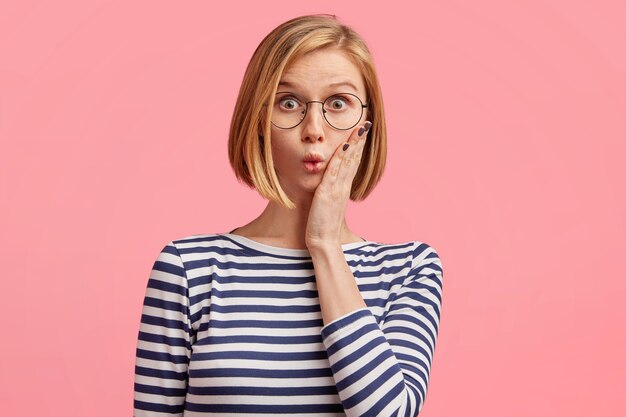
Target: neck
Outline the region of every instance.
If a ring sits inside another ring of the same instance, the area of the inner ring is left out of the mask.
[[[296,208],[290,210],[278,203],[269,201],[263,212],[254,220],[239,229],[242,234],[271,241],[280,246],[292,248],[306,248],[306,243],[305,236],[308,218],[311,205],[312,199],[294,201]],[[342,242],[358,241],[348,227],[344,217],[342,228]]]

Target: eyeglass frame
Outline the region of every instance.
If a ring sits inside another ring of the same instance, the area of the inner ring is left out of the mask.
[[[327,124],[334,129],[339,130],[348,130],[354,128],[358,124],[361,119],[363,115],[363,108],[368,108],[370,103],[364,103],[357,95],[352,93],[343,92],[341,93],[335,93],[327,97],[324,101],[320,101],[312,100],[305,102],[305,109],[301,119],[297,124],[291,127],[287,128],[281,127],[277,125],[270,119],[271,124],[280,129],[287,130],[292,129],[298,126],[305,119],[308,112],[308,107],[309,103],[318,103],[322,104],[321,111],[322,109],[322,115]],[[333,97],[342,94],[346,94],[354,96],[361,104],[361,113],[357,122],[352,126],[344,129],[338,128],[334,126],[327,120],[326,115],[326,110],[324,110],[324,103],[329,99]],[[282,91],[274,93],[275,95],[284,93],[288,93],[293,95],[299,98],[304,98],[299,95],[295,93],[287,91]],[[264,106],[268,106],[265,103]]]

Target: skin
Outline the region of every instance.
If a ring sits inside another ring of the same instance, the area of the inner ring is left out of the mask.
[[[366,307],[344,255],[341,244],[362,241],[347,225],[345,217],[351,186],[362,156],[367,131],[364,127],[369,113],[364,111],[360,122],[352,130],[337,130],[327,124],[323,117],[320,103],[310,103],[306,117],[296,128],[284,130],[272,126],[272,154],[276,171],[282,187],[296,205],[296,209],[290,210],[277,203],[270,201],[261,215],[246,225],[236,230],[238,234],[269,245],[287,248],[308,249],[314,266],[323,320],[326,324],[357,309]],[[323,100],[331,94],[345,92],[355,93],[364,103],[368,100],[362,76],[357,68],[343,51],[336,49],[325,49],[310,53],[302,57],[285,70],[281,79],[295,85],[288,87],[279,86],[279,91],[291,91],[309,100]],[[301,161],[308,151],[320,152],[325,158],[323,169],[318,173],[308,173]],[[329,87],[330,82],[349,81],[356,86],[356,90],[346,86]],[[345,143],[351,144],[345,152],[342,148]],[[364,130],[362,136],[358,136],[359,130]]]

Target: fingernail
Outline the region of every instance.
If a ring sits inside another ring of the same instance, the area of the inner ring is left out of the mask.
[[[361,127],[358,132],[358,136],[362,136],[363,134],[366,130],[364,127]]]
[[[369,121],[366,121],[365,125],[364,125],[366,130],[369,130],[372,125],[373,124]]]
[[[349,145],[349,143],[345,143],[343,147],[343,151],[346,151],[348,149]]]

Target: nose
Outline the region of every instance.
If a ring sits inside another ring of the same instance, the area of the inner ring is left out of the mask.
[[[324,126],[326,122],[322,113],[323,109],[323,103],[318,101],[309,101],[307,111],[304,119],[302,122],[303,127],[302,134],[302,139],[306,141],[315,141],[324,138]]]

